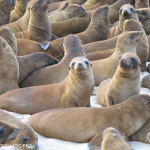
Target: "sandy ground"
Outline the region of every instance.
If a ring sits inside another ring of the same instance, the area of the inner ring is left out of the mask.
[[[90,150],[88,146],[88,143],[76,143],[65,141],[60,140],[51,138],[47,138],[37,133],[39,140],[38,139],[39,150]],[[134,150],[150,150],[150,144],[140,143],[142,142],[131,141],[133,142],[129,142]],[[91,103],[92,107],[101,107],[97,102],[95,94],[97,87],[95,87],[95,89],[91,97]],[[30,115],[21,115],[16,113],[10,112],[8,112],[17,118],[25,122],[26,120]],[[150,96],[150,90],[145,88],[142,88],[141,86],[141,94],[149,94]],[[2,147],[0,150],[19,150],[13,147]],[[141,79],[146,75],[149,73],[145,72],[143,73],[141,73]]]

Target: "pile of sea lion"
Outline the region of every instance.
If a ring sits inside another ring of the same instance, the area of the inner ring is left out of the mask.
[[[146,65],[150,60],[150,13],[149,0],[47,0],[0,0],[0,146],[18,144],[22,150],[34,150],[38,149],[38,139],[36,132],[44,136],[73,142],[88,143],[90,147],[96,149],[101,147],[102,150],[134,150],[129,144],[127,140],[132,140],[146,143],[150,143],[150,95],[139,94],[141,86],[145,87],[150,89],[150,74],[143,78],[142,82],[140,82],[140,73],[145,71],[150,72],[150,64]],[[95,108],[91,106],[90,100],[95,86],[99,86],[96,92],[96,96],[97,102],[103,107]],[[7,112],[7,111],[31,115],[25,123],[19,120]]]

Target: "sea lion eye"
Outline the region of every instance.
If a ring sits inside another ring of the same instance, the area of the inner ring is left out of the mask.
[[[88,67],[89,63],[89,62],[86,60],[85,62]]]
[[[72,65],[73,67],[75,64],[75,62],[73,62]]]
[[[142,15],[146,15],[146,11],[142,11]]]
[[[0,127],[0,134],[3,134],[4,133],[4,129],[1,125]]]
[[[25,137],[27,136],[23,137],[22,142],[23,143],[27,143],[29,139],[29,137]]]
[[[121,56],[118,58],[121,59],[123,57]]]
[[[120,9],[120,15],[122,13],[122,9]]]
[[[133,56],[131,59],[132,63],[135,63],[136,61],[136,60]]]
[[[133,14],[135,12],[133,8],[130,8],[130,10]]]
[[[132,39],[134,39],[135,35],[133,32],[130,37]]]

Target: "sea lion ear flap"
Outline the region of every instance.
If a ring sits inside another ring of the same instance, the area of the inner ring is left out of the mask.
[[[90,64],[92,68],[92,63],[90,63]]]
[[[69,67],[69,72],[70,70],[70,65]]]

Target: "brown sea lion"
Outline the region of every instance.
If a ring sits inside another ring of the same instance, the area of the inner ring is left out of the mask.
[[[149,74],[145,76],[142,80],[142,87],[150,89],[150,74]]]
[[[150,21],[150,8],[140,8],[142,9],[137,9],[136,11],[138,15],[139,19],[143,26],[144,31],[145,29],[146,34],[150,34],[150,25],[149,27]]]
[[[133,6],[129,4],[127,4],[123,5],[120,9],[119,14],[119,22],[117,26],[115,27],[110,28],[109,37],[110,38],[114,37],[122,33],[123,31],[123,25],[125,20],[128,19],[133,19],[139,21],[137,13],[136,13],[134,8]]]
[[[103,132],[107,127],[112,127],[119,131],[121,135],[125,138],[127,138],[138,130],[149,120],[150,116],[150,97],[147,95],[136,95],[124,102],[110,107],[102,108],[69,108],[55,109],[42,112],[29,117],[28,122],[34,130],[43,135],[48,137],[75,142],[88,142],[92,145],[96,146],[100,146],[102,139]],[[112,118],[113,115],[113,120]]]
[[[111,127],[110,127],[106,129],[105,129],[103,133],[103,140],[101,144],[101,146],[102,150],[133,150],[132,148],[127,142],[121,135],[117,130]]]
[[[11,11],[10,16],[9,22],[12,23],[10,22],[14,22],[21,18],[24,14],[26,10],[27,5],[30,0],[16,0],[15,6],[14,10]]]
[[[18,20],[12,23],[6,24],[2,26],[0,26],[0,28],[5,27],[9,27],[14,33],[21,32],[27,29],[30,17],[30,5],[32,1],[28,3],[25,14]]]
[[[30,6],[31,8],[30,13],[30,17],[29,24],[27,30],[22,32],[16,33],[15,34],[16,38],[27,39],[33,40],[44,44],[49,43],[47,42],[51,41],[52,34],[52,30],[51,25],[48,18],[48,6],[51,2],[51,0],[45,0],[41,1],[33,0],[33,1]]]
[[[96,97],[100,105],[107,106],[109,106],[120,103],[124,101],[130,97],[134,95],[139,94],[140,90],[140,68],[141,62],[138,56],[135,54],[131,52],[127,53],[124,53],[121,58],[119,62],[119,64],[113,78],[108,79],[103,81],[99,86],[96,93]]]
[[[9,27],[2,27],[4,28],[0,28],[0,36],[6,40],[6,41],[9,45],[13,51],[15,55],[17,55],[18,49],[18,48],[15,35]]]
[[[139,129],[139,130],[129,137],[129,139],[133,141],[137,141],[145,143],[150,143],[150,120],[148,121],[147,122],[142,128]]]
[[[0,119],[1,121],[5,121],[6,123],[11,124],[20,128],[20,130],[17,136],[14,140],[9,141],[8,145],[9,143],[11,145],[15,144],[19,144],[19,148],[20,146],[22,150],[36,150],[38,148],[37,141],[38,143],[38,139],[33,129],[32,128],[21,121],[17,119],[3,110],[0,110]]]
[[[146,8],[150,7],[149,6],[149,0],[135,0],[135,9]]]
[[[119,57],[123,54],[127,52],[132,52],[136,53],[136,48],[138,44],[139,40],[140,41],[143,34],[143,31],[129,31],[131,32],[127,32],[120,34],[120,35],[117,41],[116,47],[114,53],[109,57],[105,59],[94,61],[92,61],[94,78],[95,82],[96,87],[97,86],[104,80],[110,78],[112,78],[118,66],[119,62]],[[105,70],[103,69],[104,67],[105,69]],[[101,71],[102,70],[104,71]]]
[[[55,58],[45,53],[41,52],[35,52],[37,53],[33,53],[28,55],[22,56],[18,56],[17,58],[19,66],[19,78],[18,82],[19,84],[31,73],[36,70],[43,68],[47,66],[53,65],[59,62],[58,61],[56,58]]]
[[[8,43],[1,37],[0,38],[0,68],[1,66],[0,73],[0,81],[1,79],[0,88],[0,94],[2,94],[8,91],[18,88],[19,69],[19,66],[15,55]]]
[[[15,4],[15,0],[1,0],[0,3],[0,19],[1,17],[0,21],[0,25],[3,25],[9,23],[10,13],[12,9],[13,11]]]
[[[0,119],[0,147],[4,145],[9,143],[9,141],[14,140],[15,140],[20,130],[20,128],[11,124],[7,123],[8,122],[2,121]]]
[[[34,86],[32,87],[15,90],[8,92],[0,97],[0,108],[19,113],[30,114],[34,114],[45,110],[57,108],[68,107],[84,107],[89,106],[90,100],[90,96],[91,96],[94,89],[94,81],[92,69],[90,62],[84,57],[75,57],[71,62],[69,66],[68,65],[69,75],[60,83],[52,84],[40,86]],[[21,104],[20,102],[21,99]]]
[[[80,17],[81,17],[86,14],[86,10],[82,8],[82,6],[75,4],[71,4],[73,5],[70,5],[65,9],[61,11],[56,13],[49,16],[49,19],[51,23],[59,22],[71,19],[71,18]]]
[[[24,81],[21,85],[23,87],[25,87],[37,85],[42,85],[46,84],[59,83],[63,81],[69,73],[68,67],[71,61],[74,57],[83,56],[85,56],[84,50],[81,43],[80,39],[75,35],[70,35],[64,38],[64,48],[65,54],[63,58],[58,64],[51,66],[40,69],[34,72],[29,76]]]

